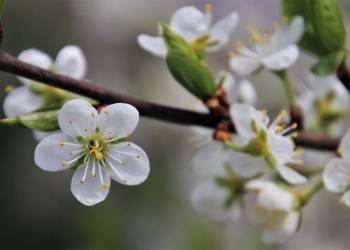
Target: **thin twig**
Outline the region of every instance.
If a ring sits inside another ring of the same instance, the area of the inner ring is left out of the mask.
[[[0,71],[6,72],[34,80],[52,86],[70,91],[96,100],[104,104],[108,104],[120,102],[128,103],[136,107],[142,116],[180,124],[203,126],[211,128],[216,128],[218,124],[226,120],[226,118],[210,114],[200,113],[153,103],[144,101],[108,90],[100,85],[91,82],[87,80],[78,80],[67,76],[59,75],[38,67],[23,62],[1,50],[0,52]],[[311,133],[300,132],[298,137],[295,140],[298,146],[306,147],[315,149],[336,151],[340,140],[322,135]],[[233,126],[230,127],[233,133]]]

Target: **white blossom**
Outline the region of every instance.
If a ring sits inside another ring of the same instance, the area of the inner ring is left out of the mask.
[[[338,193],[342,194],[341,201],[343,203],[350,208],[350,132],[348,132],[341,142],[339,151],[342,157],[338,158],[334,158],[327,163],[323,174],[323,178],[325,186],[330,192]]]
[[[265,244],[276,244],[285,243],[297,231],[300,220],[300,212],[294,208],[296,200],[292,193],[283,189],[273,182],[262,180],[254,180],[247,183],[246,189],[249,190],[257,191],[257,197],[255,203],[255,208],[253,209],[251,217],[254,223],[261,227],[263,231],[262,239]]]
[[[252,40],[254,44],[251,49],[240,44],[237,45],[236,52],[232,56],[230,62],[230,66],[234,73],[240,76],[248,76],[257,71],[261,68],[265,68],[272,71],[280,71],[288,68],[296,62],[299,56],[299,49],[296,43],[298,42],[302,35],[304,30],[304,20],[300,17],[295,17],[291,22],[289,26],[278,26],[272,35],[264,34],[260,33],[255,27],[250,27],[249,30],[252,36]]]
[[[209,39],[206,43],[207,49],[209,51],[215,51],[225,46],[228,42],[231,34],[235,28],[238,22],[238,16],[235,12],[230,14],[216,23],[212,25],[212,11],[210,5],[206,5],[206,9],[204,13],[193,6],[186,6],[179,9],[172,16],[170,23],[170,28],[182,37],[190,44],[195,44],[197,40],[209,35]],[[164,58],[167,54],[167,49],[162,36],[152,36],[140,34],[137,39],[140,46],[144,49],[156,56],[162,57]]]
[[[65,103],[59,112],[58,119],[59,125],[62,133],[51,135],[43,139],[38,145],[35,150],[35,163],[42,169],[48,171],[59,171],[73,168],[74,172],[71,184],[71,190],[76,199],[85,205],[89,206],[94,205],[104,200],[109,192],[110,182],[111,178],[120,183],[126,185],[137,185],[143,182],[148,176],[150,169],[148,158],[146,154],[141,148],[134,144],[124,140],[133,132],[137,125],[139,118],[139,113],[134,107],[128,104],[119,103],[106,106],[99,114],[94,107],[85,100],[75,99]]]
[[[302,109],[305,120],[305,125],[308,130],[320,130],[323,132],[339,136],[342,133],[345,126],[345,120],[339,119],[349,116],[348,109],[350,102],[350,95],[344,86],[335,75],[332,75],[324,77],[319,77],[309,73],[305,78],[305,84],[308,88],[298,98],[298,104]]]
[[[47,70],[53,71],[53,72],[69,76],[79,79],[84,78],[86,71],[86,59],[83,53],[79,47],[71,45],[67,45],[58,52],[55,62],[53,62],[49,55],[36,49],[29,49],[24,51],[19,54],[18,59],[22,61]],[[24,86],[18,87],[12,90],[5,98],[3,106],[5,115],[8,117],[23,115],[33,112],[41,108],[45,105],[45,99],[44,95],[35,92],[32,88],[33,84],[37,84],[35,81],[21,77],[17,77]],[[34,137],[39,140],[52,133],[45,133],[34,131]],[[47,86],[47,90],[54,89]]]
[[[265,112],[257,110],[249,105],[239,104],[234,104],[231,108],[231,117],[233,121],[242,145],[236,145],[237,151],[233,150],[230,154],[229,160],[230,164],[239,175],[248,178],[266,172],[271,168],[276,170],[283,179],[292,184],[302,184],[306,182],[306,178],[288,166],[289,163],[296,163],[296,153],[294,143],[290,135],[285,135],[295,128],[294,123],[291,127],[283,128],[279,124],[286,115],[283,111],[271,124]]]

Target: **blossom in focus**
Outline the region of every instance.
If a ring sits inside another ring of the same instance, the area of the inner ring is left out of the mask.
[[[298,201],[297,201],[292,193],[280,187],[276,184],[272,182],[263,180],[254,180],[247,183],[246,188],[248,190],[256,191],[257,195],[254,208],[251,217],[254,223],[261,227],[263,231],[262,239],[265,244],[278,244],[285,243],[297,230],[301,216],[299,211],[295,208]]]
[[[349,116],[348,108],[350,103],[350,95],[344,86],[335,75],[332,75],[324,77],[320,77],[310,74],[305,77],[305,84],[307,88],[298,98],[298,104],[302,109],[305,119],[305,125],[308,130],[320,131],[332,135],[341,135],[344,129],[346,121],[341,119]]]
[[[235,172],[241,176],[249,178],[267,172],[271,169],[276,170],[282,178],[291,184],[302,184],[308,181],[307,179],[289,166],[290,163],[297,163],[296,157],[299,153],[295,148],[292,138],[293,134],[288,134],[297,126],[294,124],[289,127],[280,124],[286,116],[286,112],[282,112],[271,124],[265,112],[257,110],[249,105],[239,104],[234,104],[230,110],[232,119],[234,123],[239,138],[235,139],[240,141],[240,145],[231,144],[230,148],[234,150],[230,153],[229,162]]]
[[[230,62],[230,66],[234,73],[240,76],[248,76],[262,68],[265,68],[272,71],[280,71],[288,68],[296,62],[300,53],[297,43],[303,34],[304,28],[304,22],[302,17],[295,17],[289,25],[276,25],[275,31],[270,35],[261,33],[254,27],[250,27],[249,30],[253,44],[252,48],[245,47],[239,43],[237,44],[236,49],[232,54]]]
[[[148,176],[150,169],[148,157],[142,149],[133,143],[126,141],[136,127],[139,119],[139,113],[134,107],[128,104],[119,103],[106,106],[99,114],[94,107],[85,100],[75,99],[65,103],[59,112],[58,117],[59,125],[62,132],[44,138],[37,146],[35,150],[35,162],[41,169],[54,172],[69,169],[75,170],[73,176],[71,183],[71,190],[76,199],[85,205],[89,206],[97,204],[105,199],[109,191],[111,179],[125,185],[137,185],[145,181]]]
[[[215,51],[220,49],[228,43],[231,34],[237,25],[238,21],[238,16],[235,12],[230,14],[216,23],[212,25],[212,10],[210,5],[206,5],[204,13],[193,6],[186,6],[179,9],[172,16],[170,23],[170,27],[173,32],[175,32],[187,41],[192,46],[197,49],[200,48],[209,51]],[[163,37],[159,36],[152,36],[140,34],[137,39],[140,46],[144,49],[156,56],[162,57],[164,58],[167,54],[167,49]]]
[[[327,163],[323,173],[323,179],[325,187],[331,192],[343,194],[340,201],[346,205],[346,206],[350,207],[350,133],[349,131],[342,140],[340,144],[339,152],[342,156],[339,158],[335,158],[331,160]]]

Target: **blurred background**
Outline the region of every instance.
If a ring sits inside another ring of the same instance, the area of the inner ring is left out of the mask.
[[[33,153],[36,144],[30,130],[0,127],[0,157],[1,161],[0,186],[0,249],[37,249],[102,250],[106,249],[133,250],[169,250],[302,249],[319,249],[348,250],[350,241],[350,211],[337,205],[337,196],[321,192],[305,210],[301,229],[289,243],[283,246],[269,247],[260,244],[258,230],[248,224],[246,217],[237,222],[216,223],[196,213],[191,206],[190,197],[195,183],[190,164],[191,158],[196,149],[189,142],[191,134],[187,127],[142,118],[132,140],[147,151],[151,160],[151,175],[143,185],[129,188],[114,182],[107,200],[94,207],[86,207],[77,202],[70,191],[71,172],[51,173],[42,171],[33,164]],[[174,106],[189,108],[194,101],[183,89],[172,80],[163,60],[154,57],[139,48],[136,42],[137,35],[141,33],[156,34],[156,21],[168,22],[172,13],[181,6],[192,5],[202,8],[205,3],[211,3],[214,8],[214,16],[216,20],[234,11],[240,14],[240,24],[232,40],[247,42],[246,26],[253,23],[263,30],[271,30],[273,21],[280,18],[280,0],[209,0],[205,1],[169,0],[34,0],[29,1],[8,1],[4,17],[5,35],[3,46],[10,54],[17,55],[24,49],[35,47],[48,53],[54,58],[59,49],[68,44],[77,44],[85,51],[89,63],[88,78],[111,89],[140,98]],[[285,105],[281,85],[271,74],[262,74],[253,79],[259,94],[259,106],[272,110],[278,110]],[[227,69],[229,45],[225,51],[210,56],[210,66],[216,71]],[[0,100],[4,98],[4,85],[19,85],[16,77],[0,72],[1,89]],[[350,4],[348,0],[341,0],[342,9],[350,28]],[[297,76],[303,68],[306,59],[296,65],[293,71]]]

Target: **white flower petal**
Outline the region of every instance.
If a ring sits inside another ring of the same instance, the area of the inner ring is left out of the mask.
[[[290,212],[285,219],[281,227],[276,230],[266,229],[263,232],[263,237],[262,239],[265,244],[280,244],[284,243],[290,239],[290,237],[294,235],[294,234],[297,230],[299,224],[300,218],[300,213],[296,212]]]
[[[209,48],[210,51],[217,50],[221,48],[227,44],[230,38],[231,34],[238,24],[239,18],[237,13],[231,13],[231,14],[222,19],[213,25],[209,32],[210,34],[210,38],[212,41],[216,41],[220,43],[216,46],[212,47]]]
[[[91,136],[95,131],[98,118],[98,113],[94,107],[91,104],[84,100],[79,99],[75,99],[65,103],[61,109],[58,114],[58,119],[59,125],[61,129],[64,133],[73,137],[81,136],[84,137]]]
[[[291,168],[288,167],[284,165],[277,165],[276,168],[277,172],[281,175],[281,177],[289,183],[293,185],[297,185],[304,184],[307,182],[307,178]]]
[[[35,140],[39,142],[40,141],[44,139],[45,137],[59,133],[61,133],[61,131],[59,130],[51,132],[45,132],[34,130],[33,131],[33,136]]]
[[[342,139],[340,145],[341,151],[341,155],[342,157],[345,161],[350,163],[350,129]]]
[[[138,185],[145,181],[149,175],[150,169],[150,165],[148,157],[144,150],[138,146],[130,142],[124,142],[112,146],[108,150],[108,154],[107,158],[106,163],[109,168],[110,176],[116,181],[122,184],[127,185]]]
[[[156,56],[163,58],[165,58],[167,54],[167,49],[163,38],[161,37],[154,37],[147,35],[142,34],[137,37],[138,44],[145,50]]]
[[[236,102],[236,98],[237,94],[235,93],[236,91],[236,81],[233,75],[228,73],[227,72],[226,77],[222,85],[222,87],[225,91],[227,96],[227,99],[229,103],[233,103]]]
[[[235,103],[231,108],[230,111],[231,118],[232,118],[236,129],[239,135],[243,137],[244,138],[250,139],[254,137],[255,135],[254,131],[252,129],[252,122],[254,119],[256,123],[259,128],[267,129],[266,128],[266,127],[268,123],[268,118],[263,112],[255,110],[254,108],[248,105],[244,104]]]
[[[264,189],[271,188],[275,185],[273,182],[267,180],[261,179],[256,179],[249,181],[245,186],[245,188],[248,190],[252,190],[259,191]]]
[[[350,191],[346,191],[348,192],[345,192],[341,198],[341,203],[345,204],[346,206],[350,208]]]
[[[216,176],[224,173],[224,164],[227,159],[228,153],[225,149],[224,145],[218,141],[212,141],[199,149],[194,155],[192,159],[192,165],[195,172],[201,175],[206,176]]]
[[[239,218],[240,212],[240,206],[235,202],[229,207],[225,207],[225,200],[230,196],[229,190],[219,186],[213,181],[209,181],[202,184],[195,189],[192,195],[191,200],[193,207],[200,213],[209,217],[214,220],[223,221],[229,219],[235,220]]]
[[[249,81],[244,79],[240,81],[239,80],[237,92],[238,94],[238,98],[240,101],[241,99],[243,103],[251,105],[255,105],[257,101],[257,94],[253,84]]]
[[[265,67],[270,70],[275,71],[283,70],[284,69],[288,68],[294,64],[297,60],[299,56],[299,50],[297,46],[293,44],[281,50],[275,52],[263,58],[262,61]]]
[[[100,172],[98,171],[96,172],[97,176],[92,176],[91,171],[91,164],[89,164],[89,168],[87,172],[85,180],[82,182],[85,172],[86,166],[82,165],[75,170],[71,183],[71,190],[74,196],[78,201],[87,206],[91,206],[101,202],[105,199],[108,194],[110,186],[110,177],[108,173],[105,169],[101,167],[102,178],[105,183],[101,184]]]
[[[27,114],[32,112],[38,109],[42,106],[43,102],[43,100],[42,96],[32,93],[26,86],[22,86],[14,89],[5,98],[3,106],[5,115],[8,117],[10,117]]]
[[[137,126],[139,119],[139,113],[136,108],[131,105],[123,103],[118,103],[107,106],[101,111],[99,117],[99,126],[102,134],[107,138],[124,138],[130,136]]]
[[[230,66],[230,67],[234,73],[238,75],[238,76],[245,77],[250,75],[259,69],[262,65],[260,58],[255,55],[256,56],[248,56],[239,54],[232,57],[229,62]]]
[[[293,158],[294,150],[294,144],[292,140],[290,138],[276,134],[275,131],[268,130],[267,135],[267,144],[270,152],[276,161],[280,164],[284,164],[292,162]]]
[[[64,133],[59,133],[47,137],[40,141],[35,150],[34,157],[35,162],[37,166],[44,170],[49,171],[59,171],[71,168],[74,164],[78,162],[79,157],[82,152],[82,146],[75,141],[70,137],[63,134]]]
[[[294,197],[291,193],[286,190],[283,189],[271,181],[270,184],[266,184],[259,190],[257,191],[260,191],[258,195],[257,201],[257,205],[271,211],[282,211],[287,212],[291,210],[293,206],[294,201]]]
[[[174,14],[170,22],[170,26],[172,30],[180,35],[188,41],[192,41],[198,38],[206,32],[208,31],[209,22],[208,21],[208,17],[203,13],[196,8],[192,6],[186,6],[177,10]]]
[[[232,151],[233,152],[230,152],[229,164],[234,173],[241,177],[245,178],[249,178],[254,177],[265,172],[269,169],[264,158],[265,157],[257,157],[243,153],[240,153]]]
[[[304,32],[304,20],[302,17],[298,16],[294,18],[293,19],[289,26],[289,41],[292,43],[297,43],[300,39],[302,36]]]
[[[329,161],[326,165],[323,175],[323,179],[325,186],[328,190],[332,192],[339,193],[343,192],[349,187],[350,183],[349,177],[350,175],[350,165],[345,162],[341,159],[337,158],[339,159],[333,159]]]
[[[81,49],[77,46],[72,45],[68,45],[61,49],[58,53],[55,63],[57,73],[72,77],[78,79],[80,79],[84,77],[86,73],[87,67],[87,61],[85,56]]]
[[[18,59],[29,64],[45,69],[49,69],[52,65],[53,64],[52,60],[49,55],[39,50],[32,48],[33,49],[28,49],[23,51],[18,55]],[[33,80],[21,77],[18,77],[20,81],[24,84],[29,84],[33,82]]]

